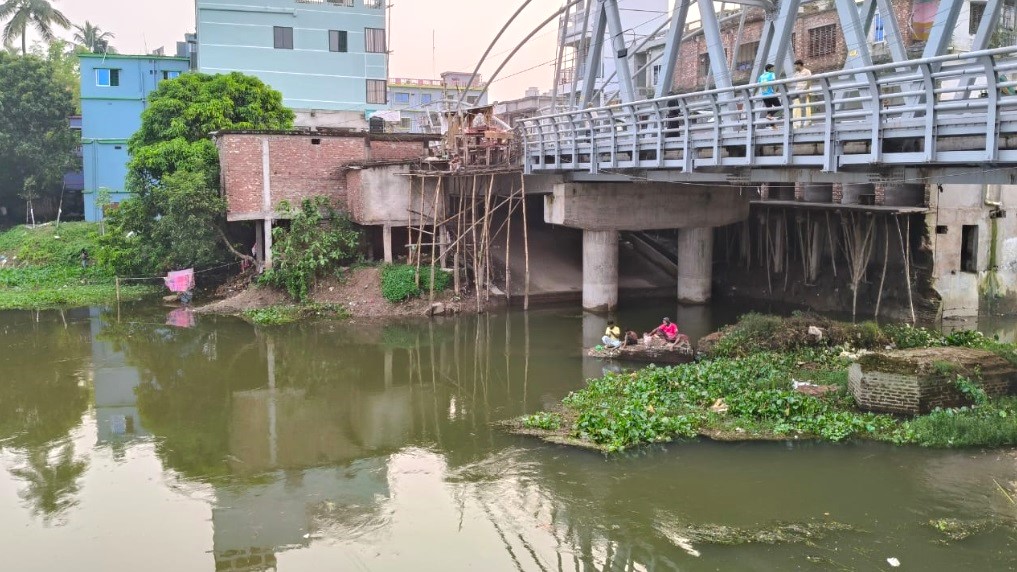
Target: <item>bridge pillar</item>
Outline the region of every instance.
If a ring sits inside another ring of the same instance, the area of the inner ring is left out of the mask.
[[[684,228],[678,231],[678,270],[677,293],[679,302],[683,303],[702,304],[710,301],[712,290],[712,267],[714,231],[711,227]]]
[[[583,230],[583,309],[592,312],[611,312],[618,306],[618,254],[619,232],[615,230]]]

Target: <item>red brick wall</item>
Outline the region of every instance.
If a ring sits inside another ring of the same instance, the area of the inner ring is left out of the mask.
[[[332,135],[279,133],[275,134],[227,134],[220,135],[218,142],[224,192],[227,200],[229,220],[261,219],[276,211],[280,202],[286,200],[295,206],[304,199],[319,196],[331,197],[338,209],[347,209],[347,180],[344,167],[352,163],[420,158],[426,155],[426,143],[416,140],[399,141],[383,140],[372,140],[365,134]],[[271,203],[269,213],[265,212],[263,194],[263,141],[268,141],[269,152]]]

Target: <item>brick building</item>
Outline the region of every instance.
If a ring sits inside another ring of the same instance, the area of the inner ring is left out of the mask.
[[[846,49],[840,21],[833,2],[805,4],[795,23],[792,39],[793,59],[802,59],[814,74],[842,69],[846,58]],[[764,22],[764,10],[749,8],[739,44],[735,47],[740,19],[732,16],[722,22],[722,36],[725,52],[730,60],[733,49],[732,81],[737,85],[755,81],[750,77]],[[701,32],[682,44],[675,74],[673,89],[677,94],[705,89],[710,75],[710,63],[705,36]],[[894,0],[893,4],[905,45],[911,47],[917,43],[913,16],[915,4],[912,0]],[[889,53],[885,46],[881,21],[877,14],[868,39],[874,63],[889,61]]]
[[[303,200],[319,196],[328,197],[337,209],[355,214],[350,209],[349,181],[352,172],[357,192],[380,192],[382,187],[399,187],[404,200],[409,200],[410,194],[401,188],[409,182],[405,177],[390,176],[371,179],[373,186],[361,184],[361,170],[415,162],[428,155],[428,144],[438,138],[434,135],[392,134],[375,134],[344,130],[320,130],[316,131],[226,131],[217,133],[215,137],[220,159],[222,188],[227,202],[227,220],[231,222],[255,221],[257,254],[271,265],[271,226],[280,217],[278,210],[281,202],[286,201],[295,206]],[[408,205],[395,208],[403,225],[407,224],[406,215]],[[365,203],[360,197],[353,197],[354,202],[359,205]],[[389,220],[375,214],[371,220]]]

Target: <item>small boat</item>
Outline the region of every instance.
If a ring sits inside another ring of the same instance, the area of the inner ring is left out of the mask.
[[[695,360],[695,352],[687,340],[680,340],[677,344],[671,344],[656,340],[648,344],[642,343],[614,348],[599,346],[588,349],[587,356],[602,359],[645,362],[664,365],[676,365],[689,363]]]

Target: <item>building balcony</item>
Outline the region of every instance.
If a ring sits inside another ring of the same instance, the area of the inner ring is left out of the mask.
[[[63,187],[65,191],[84,191],[84,174],[81,172],[71,172],[64,174],[63,180]]]

